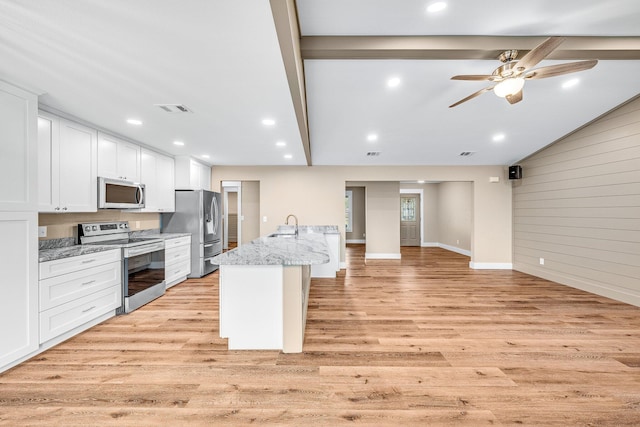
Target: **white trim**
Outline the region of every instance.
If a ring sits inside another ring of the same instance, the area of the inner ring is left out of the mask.
[[[469,256],[471,256],[471,251],[459,248],[441,243],[438,243],[438,247],[454,252],[464,255]]]
[[[401,254],[399,253],[365,253],[365,259],[401,259]]]
[[[366,240],[364,239],[347,239],[346,242],[348,244],[365,244],[366,242]]]
[[[528,265],[519,263],[515,266],[515,270],[527,274],[555,282],[563,286],[567,286],[619,301],[636,306],[640,307],[640,292],[622,288],[614,285],[594,282],[552,271],[548,271]]]
[[[421,245],[421,247],[439,247],[439,243],[437,242],[422,242]]]
[[[340,262],[340,269],[346,269],[347,267],[347,263],[345,262]]]
[[[473,269],[485,269],[506,270],[512,270],[513,268],[513,264],[511,263],[481,263],[470,261],[469,263],[469,267]]]

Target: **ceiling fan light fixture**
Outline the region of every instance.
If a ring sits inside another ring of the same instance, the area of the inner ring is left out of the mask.
[[[494,93],[498,96],[503,98],[509,95],[513,95],[519,92],[523,87],[525,82],[524,78],[520,77],[513,78],[508,78],[498,83],[493,89]]]

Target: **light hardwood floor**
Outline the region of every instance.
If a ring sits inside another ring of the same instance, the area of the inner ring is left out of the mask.
[[[640,426],[640,309],[513,271],[470,270],[467,257],[436,248],[402,248],[402,261],[364,261],[364,247],[356,245],[347,247],[348,268],[336,279],[313,279],[303,354],[284,354],[274,351],[226,351],[226,342],[218,336],[218,273],[199,280],[190,280],[169,290],[165,296],[128,315],[114,318],[0,375],[0,425],[83,426],[313,425],[430,426],[434,425]]]

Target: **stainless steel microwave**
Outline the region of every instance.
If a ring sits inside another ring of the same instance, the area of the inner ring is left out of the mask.
[[[98,179],[98,209],[124,209],[145,208],[145,185],[143,184],[123,180],[100,177]]]

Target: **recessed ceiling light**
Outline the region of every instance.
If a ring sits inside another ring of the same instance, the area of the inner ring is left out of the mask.
[[[427,12],[432,13],[441,12],[439,11],[445,10],[447,6],[446,2],[434,2],[427,7]]]
[[[141,125],[144,123],[141,120],[137,119],[127,119],[127,123],[134,125]]]
[[[399,86],[401,82],[401,79],[398,77],[392,77],[387,80],[387,86],[391,88],[393,88]]]
[[[173,144],[177,146],[183,146],[185,145],[184,142],[180,141],[174,141]]]
[[[286,146],[286,142],[282,141],[278,141],[277,143],[276,141],[276,146],[281,147],[282,147]]]
[[[293,156],[290,154],[285,154],[284,157],[286,159],[292,159]]]
[[[367,136],[367,141],[372,142],[376,141],[378,139],[378,135],[373,133],[368,135]]]
[[[498,133],[500,134],[495,134],[492,138],[493,141],[495,142],[499,142],[504,140],[506,136],[504,133]]]
[[[573,78],[563,83],[562,86],[565,90],[566,89],[576,86],[579,82],[579,79],[577,78]]]
[[[200,158],[209,159],[210,157],[210,156],[206,154],[204,154],[200,156],[202,157]]]
[[[262,120],[262,124],[266,126],[273,126],[275,125],[275,121],[276,120],[267,118]]]

